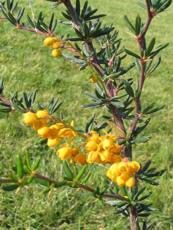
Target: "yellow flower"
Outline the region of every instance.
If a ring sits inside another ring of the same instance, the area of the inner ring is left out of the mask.
[[[49,37],[45,38],[43,43],[44,43],[45,46],[52,47],[53,43],[55,43],[57,39],[54,37]]]
[[[114,143],[115,144],[111,146],[111,150],[113,153],[118,155],[121,154],[122,150],[122,146],[118,144]]]
[[[52,128],[55,128],[59,130],[63,128],[64,128],[64,124],[60,122],[58,123],[57,123],[53,125],[52,124]]]
[[[83,154],[78,154],[74,157],[74,161],[77,163],[78,163],[82,165],[86,164],[86,156]]]
[[[123,172],[123,174],[122,172],[120,177],[125,181],[127,181],[130,177],[130,176],[127,172]]]
[[[129,163],[130,168],[131,167],[133,172],[135,173],[139,171],[140,169],[140,164],[138,162],[134,161],[130,162]]]
[[[112,157],[110,163],[114,163],[121,162],[122,159],[120,155],[112,155]]]
[[[112,172],[113,171],[109,170],[106,172],[106,176],[112,181],[116,183],[116,176],[112,174]]]
[[[126,172],[127,166],[126,168],[127,164],[126,162],[121,162],[119,163],[118,164],[118,168],[121,173]]]
[[[47,145],[52,148],[53,148],[59,143],[59,139],[55,138],[56,139],[51,139],[49,138],[47,142]]]
[[[126,182],[125,184],[127,188],[128,187],[131,188],[135,186],[136,182],[135,178],[134,177],[130,177]]]
[[[97,152],[92,151],[94,152],[89,152],[87,157],[87,161],[89,164],[96,163],[100,163],[100,160],[99,153]]]
[[[88,138],[88,141],[93,141],[97,143],[100,143],[100,138],[99,134],[94,131],[91,131]]]
[[[52,56],[54,57],[58,57],[62,56],[62,53],[60,49],[53,49],[52,52]]]
[[[50,126],[50,135],[51,139],[55,139],[60,137],[59,136],[58,134],[60,129],[64,128],[64,124],[62,123],[57,123],[55,124]]]
[[[34,124],[36,121],[37,123],[37,118],[35,113],[31,112],[26,112],[28,113],[24,113],[23,116],[23,121],[26,125],[30,125],[30,126]]]
[[[50,131],[49,127],[43,127],[39,129],[38,128],[38,132],[37,130],[39,136],[43,138],[49,138],[50,136]]]
[[[32,128],[37,131],[39,129],[45,126],[46,124],[46,122],[45,121],[37,120],[32,124]]]
[[[64,44],[63,41],[56,39],[58,40],[54,42],[52,46],[53,49],[58,49],[62,47],[63,47]]]
[[[106,149],[104,150],[111,148],[114,143],[112,139],[106,138],[105,137],[102,141],[102,145],[103,149]]]
[[[70,137],[75,137],[77,135],[75,131],[69,128],[63,128],[59,130],[58,134],[61,138]]]
[[[107,150],[100,152],[100,154],[99,155],[102,162],[107,163],[111,162],[112,157],[112,153],[108,150]]]
[[[57,154],[61,160],[66,160],[70,159],[78,153],[77,149],[67,146],[65,146],[61,148],[57,151]]]
[[[49,114],[47,110],[38,110],[36,113],[37,118],[41,119],[45,119],[49,118]]]
[[[121,175],[121,172],[119,171],[118,164],[114,164],[108,169],[107,174],[107,175],[112,181],[116,182],[116,177]]]
[[[116,180],[117,185],[120,186],[120,187],[125,185],[125,182],[119,175]]]
[[[98,144],[94,141],[90,141],[88,142],[87,142],[86,146],[85,146],[87,151],[89,152],[92,151],[96,151],[98,148]]]

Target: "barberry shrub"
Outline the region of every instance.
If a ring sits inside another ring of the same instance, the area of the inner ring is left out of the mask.
[[[123,47],[117,31],[113,25],[109,26],[102,23],[103,14],[99,14],[97,9],[93,9],[88,2],[65,0],[48,0],[56,7],[63,5],[65,10],[62,14],[64,19],[58,20],[53,13],[47,21],[41,11],[37,18],[27,17],[27,23],[23,21],[25,10],[13,0],[6,0],[0,3],[1,14],[0,19],[7,20],[17,29],[40,34],[45,48],[51,50],[52,61],[57,58],[63,58],[79,66],[81,71],[88,67],[93,69],[91,79],[93,93],[87,95],[92,102],[82,107],[92,109],[104,107],[101,118],[97,119],[97,113],[87,121],[84,128],[77,127],[74,122],[70,122],[63,116],[57,115],[62,103],[54,98],[47,104],[36,104],[37,91],[30,93],[23,92],[22,94],[16,93],[10,99],[5,97],[3,80],[0,84],[0,111],[6,113],[20,111],[23,115],[23,123],[31,129],[43,140],[41,143],[48,146],[62,162],[62,169],[61,178],[52,178],[40,173],[40,162],[44,155],[36,159],[28,155],[16,155],[16,163],[9,175],[5,175],[0,180],[1,188],[6,191],[14,191],[21,187],[36,183],[49,188],[57,188],[69,186],[75,189],[79,188],[93,194],[97,199],[101,199],[110,205],[115,206],[118,213],[129,219],[129,226],[131,230],[141,229],[145,230],[154,228],[148,217],[154,212],[150,200],[151,193],[146,190],[146,184],[157,185],[159,177],[164,173],[164,169],[157,169],[152,166],[152,159],[146,159],[146,162],[139,162],[134,157],[133,146],[142,143],[149,141],[150,137],[143,134],[151,119],[151,115],[161,109],[153,103],[143,106],[145,98],[141,99],[145,81],[159,66],[161,62],[160,53],[168,44],[157,45],[155,37],[149,40],[146,36],[153,20],[171,5],[172,0],[141,0],[141,5],[147,14],[145,22],[139,14],[134,21],[127,16],[123,17],[136,44],[139,52]],[[101,175],[103,183],[91,184],[92,170],[93,165],[102,166],[101,169],[105,172]],[[56,31],[58,23],[70,29],[68,34],[59,35]],[[131,63],[125,60],[129,55],[131,59]]]

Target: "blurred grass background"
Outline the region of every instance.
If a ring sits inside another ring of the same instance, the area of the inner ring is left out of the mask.
[[[55,96],[64,102],[62,108],[62,112],[71,120],[75,120],[76,125],[83,125],[93,111],[82,109],[81,105],[88,100],[85,93],[92,90],[92,85],[88,82],[92,71],[88,69],[80,73],[78,67],[61,59],[55,60],[50,55],[50,50],[42,46],[43,37],[14,29],[9,23],[0,21],[0,78],[4,79],[6,95],[11,95],[17,91],[30,91],[38,89],[39,100],[45,101]],[[104,206],[102,202],[97,200],[87,193],[79,191],[75,192],[68,188],[56,191],[52,190],[48,195],[44,193],[42,187],[32,186],[33,187],[23,188],[16,193],[6,193],[0,190],[0,229],[66,229],[75,230],[79,229],[108,230],[127,230],[127,224],[123,219],[119,218],[115,215],[115,209],[108,206]],[[157,42],[170,43],[169,47],[162,53],[162,63],[159,69],[148,80],[145,87],[143,99],[146,103],[155,102],[159,105],[165,105],[165,109],[155,115],[147,131],[153,138],[146,144],[137,146],[135,150],[136,157],[142,161],[151,157],[158,168],[166,168],[167,172],[162,178],[159,186],[153,189],[152,201],[154,205],[161,213],[156,212],[153,217],[156,222],[155,229],[160,230],[169,230],[173,229],[173,156],[172,152],[173,146],[173,106],[172,102],[173,94],[172,88],[173,62],[173,31],[172,27],[173,13],[173,6],[169,10],[155,18],[149,32],[149,37],[156,36]],[[40,147],[38,143],[36,135],[22,125],[21,116],[17,114],[11,114],[8,118],[1,115],[0,124],[0,175],[3,175],[13,166],[16,153],[24,154],[26,151],[36,156],[38,154],[45,154],[45,159],[43,165],[50,175],[58,175],[60,168],[59,163],[56,157],[51,151]],[[145,12],[139,6],[137,0],[112,1],[106,0],[89,0],[90,4],[98,8],[101,13],[106,13],[107,17],[104,20],[108,23],[113,23],[119,31],[124,46],[131,48],[135,48],[133,39],[126,28],[123,18],[125,13],[131,18],[135,18],[136,14],[140,14],[145,16]],[[42,0],[32,1],[32,9],[37,16],[41,9],[48,17],[52,11],[56,12],[56,15],[61,17],[62,7],[54,9],[50,4]],[[31,14],[31,9],[27,0],[20,0],[19,3],[26,7],[27,14]],[[62,34],[68,31],[68,27],[59,26],[57,33]],[[99,179],[99,171],[96,171],[94,178]],[[133,76],[133,70],[130,74]]]

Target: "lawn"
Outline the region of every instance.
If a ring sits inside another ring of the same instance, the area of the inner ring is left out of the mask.
[[[92,73],[90,69],[80,72],[76,66],[61,59],[56,60],[51,57],[49,50],[42,45],[43,39],[42,37],[25,32],[16,30],[8,23],[4,21],[0,21],[0,77],[4,80],[5,86],[5,91],[8,96],[12,95],[17,91],[30,91],[38,89],[38,97],[40,101],[47,101],[54,96],[64,102],[61,109],[62,113],[70,120],[74,120],[76,125],[82,126],[88,118],[96,111],[84,109],[80,106],[88,101],[86,92],[92,91],[93,85],[89,82],[89,78]],[[58,190],[52,189],[48,194],[42,187],[36,186],[22,188],[12,193],[6,193],[0,190],[0,229],[25,229],[29,230],[36,229],[64,229],[73,230],[86,229],[99,230],[103,229],[108,230],[127,230],[127,224],[123,218],[117,218],[115,212],[115,208],[110,209],[108,206],[104,206],[101,201],[97,200],[87,193],[67,188]],[[156,18],[152,26],[152,31],[149,36],[156,36],[158,43],[163,42],[170,42],[169,46],[162,54],[162,63],[159,69],[148,80],[144,92],[143,99],[146,103],[152,100],[159,105],[165,105],[164,109],[153,116],[153,119],[147,130],[152,139],[145,145],[140,145],[135,148],[135,154],[136,158],[142,161],[153,157],[154,164],[160,168],[166,168],[166,173],[162,178],[158,187],[153,188],[152,202],[157,210],[152,218],[156,221],[155,229],[160,230],[169,230],[173,229],[173,156],[172,152],[173,146],[173,133],[172,129],[173,125],[173,105],[172,101],[173,95],[172,85],[173,79],[173,29],[172,25],[173,15],[173,5],[170,9]],[[50,150],[41,146],[39,141],[35,134],[26,128],[22,123],[20,114],[11,114],[7,117],[0,113],[0,175],[3,175],[11,169],[17,153],[22,154],[27,152],[34,155],[41,154],[45,155],[42,165],[46,172],[50,175],[58,176],[58,171],[60,171],[60,163],[56,157]],[[141,13],[144,17],[143,10],[138,4],[138,0],[111,1],[107,0],[90,0],[89,3],[108,15],[104,20],[108,23],[113,23],[119,31],[124,46],[135,49],[134,42],[126,27],[123,17],[127,13],[129,17],[134,18],[137,13]],[[26,7],[27,14],[31,14],[31,8],[36,16],[41,9],[48,16],[52,10],[56,15],[62,17],[60,13],[62,8],[53,9],[51,5],[43,0],[31,1],[20,0],[19,3]],[[57,33],[62,34],[69,30],[67,26],[64,30],[60,24]],[[94,177],[99,179],[99,170],[96,170]],[[29,6],[28,2],[33,2]],[[133,76],[134,71],[130,72]]]

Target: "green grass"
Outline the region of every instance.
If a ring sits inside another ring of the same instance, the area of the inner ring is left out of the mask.
[[[11,95],[17,91],[31,91],[37,89],[39,90],[39,100],[45,101],[54,95],[64,102],[61,110],[69,120],[75,120],[76,124],[83,125],[93,111],[82,109],[81,105],[88,100],[85,92],[92,90],[91,86],[88,81],[91,71],[88,69],[83,72],[78,72],[78,67],[63,60],[54,60],[50,55],[49,50],[42,45],[42,40],[39,36],[16,30],[8,23],[0,21],[0,78],[4,79],[6,87],[6,94]],[[107,230],[127,230],[127,224],[123,219],[119,218],[115,215],[115,209],[103,205],[101,201],[97,200],[87,193],[67,188],[62,190],[51,190],[49,194],[43,193],[43,188],[38,186],[22,188],[15,193],[6,193],[0,190],[0,229],[25,229],[29,230],[34,229],[66,229],[76,230],[80,229]],[[172,89],[173,61],[172,57],[173,43],[173,31],[172,27],[173,11],[173,6],[168,11],[158,16],[151,27],[152,33],[149,33],[150,38],[154,33],[158,42],[170,42],[169,47],[163,52],[162,57],[163,61],[161,66],[146,83],[143,99],[146,103],[153,101],[160,105],[165,105],[164,110],[155,115],[147,131],[153,138],[146,144],[137,146],[135,150],[135,156],[142,161],[151,157],[158,168],[166,168],[167,172],[162,178],[159,186],[153,189],[152,201],[154,206],[162,213],[153,217],[157,224],[154,229],[161,230],[169,230],[173,229],[173,222],[171,223],[173,215],[173,192],[173,156],[172,152],[173,146],[172,142],[173,136],[172,128],[173,126],[173,106],[172,101],[173,93]],[[23,154],[27,152],[34,155],[41,154],[45,155],[43,163],[46,173],[57,176],[60,169],[60,165],[55,155],[40,146],[35,135],[22,125],[20,114],[12,114],[8,117],[2,117],[0,121],[0,176],[8,172],[14,163],[15,155],[18,153]],[[112,1],[94,0],[88,1],[100,10],[108,15],[105,20],[109,23],[114,23],[123,38],[123,44],[129,48],[134,47],[133,39],[125,26],[123,15],[126,14],[133,19],[137,13],[141,13],[142,9],[137,4],[137,0]],[[48,16],[52,9],[48,3],[43,4],[43,1],[39,0],[34,3],[34,12],[37,13],[42,9]],[[26,1],[20,0],[26,7],[27,12],[31,12]],[[63,34],[64,29],[60,26],[58,33]],[[99,171],[96,172],[95,179],[99,178]],[[60,10],[56,9],[57,15],[60,15]],[[69,31],[67,27],[65,31]]]

